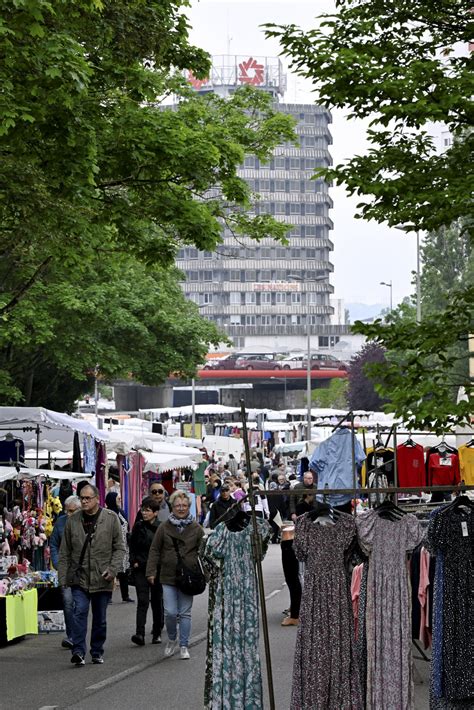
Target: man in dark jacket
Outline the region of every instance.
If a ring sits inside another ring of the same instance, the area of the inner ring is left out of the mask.
[[[103,664],[103,654],[106,637],[106,611],[111,598],[115,576],[122,567],[125,550],[118,516],[112,511],[99,507],[99,490],[89,483],[81,489],[80,497],[82,510],[75,511],[67,520],[60,548],[58,571],[59,584],[63,587],[71,587],[74,604],[74,618],[72,632],[73,645],[71,662],[78,666],[85,665],[87,625],[90,605],[92,608],[91,649],[92,663]]]
[[[59,551],[62,538],[68,517],[82,506],[79,496],[71,495],[64,502],[64,513],[59,516],[54,526],[49,542],[52,566],[56,569],[58,568],[59,558]],[[66,638],[62,640],[61,644],[63,648],[73,649],[72,638],[73,612],[74,608],[71,587],[61,587],[62,593],[64,616],[66,631]]]
[[[223,522],[232,518],[238,510],[235,508],[229,512],[229,509],[235,504],[235,500],[231,496],[230,488],[227,484],[223,484],[220,489],[220,494],[216,501],[212,505],[210,510],[209,525],[211,529],[214,529],[218,523],[216,521]],[[221,520],[218,519],[224,516]]]
[[[159,524],[158,516],[161,506],[156,495],[144,498],[140,507],[141,517],[136,522],[132,530],[129,547],[130,551],[130,565],[134,572],[134,579],[137,596],[136,631],[130,640],[137,645],[142,647],[145,643],[145,630],[148,607],[151,602],[153,621],[152,644],[161,643],[161,632],[163,625],[162,586],[157,578],[151,586],[146,577],[146,566],[150,547]]]
[[[297,516],[308,509],[308,510],[313,506],[316,487],[314,483],[313,474],[311,471],[305,471],[303,478],[303,483],[298,483],[293,490],[302,494],[297,496],[295,495],[290,497],[290,508],[291,518],[294,522]],[[298,506],[306,502],[308,505],[303,507],[298,513]],[[304,495],[306,493],[310,494],[312,495]]]

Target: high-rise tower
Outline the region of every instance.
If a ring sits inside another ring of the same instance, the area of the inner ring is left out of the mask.
[[[328,279],[334,268],[329,258],[333,247],[329,234],[333,225],[328,213],[332,205],[326,181],[311,179],[316,168],[331,165],[329,147],[332,142],[330,131],[331,113],[318,105],[278,103],[286,87],[286,79],[279,59],[255,57],[215,56],[209,78],[203,81],[187,76],[199,93],[212,91],[222,96],[230,95],[238,86],[248,83],[270,92],[274,96],[279,111],[290,114],[296,118],[299,144],[287,143],[277,146],[270,161],[264,165],[254,156],[248,154],[238,173],[260,197],[255,206],[256,214],[269,214],[291,226],[288,246],[283,246],[269,238],[257,243],[249,238],[236,239],[227,229],[223,233],[224,241],[215,252],[202,252],[190,247],[183,248],[178,255],[177,265],[187,275],[183,287],[185,295],[200,305],[202,315],[214,321],[229,335],[236,348],[288,350],[305,347],[308,325],[311,333],[311,346],[315,349],[334,346],[347,327],[330,325],[332,309],[329,299],[333,291]]]

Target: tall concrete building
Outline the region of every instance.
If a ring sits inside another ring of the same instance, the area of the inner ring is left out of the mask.
[[[328,212],[332,205],[326,181],[312,179],[315,168],[331,165],[330,147],[332,140],[330,131],[331,115],[325,108],[315,105],[280,103],[286,87],[286,79],[279,59],[230,56],[214,57],[212,71],[207,80],[198,80],[189,74],[188,79],[201,94],[211,91],[227,97],[241,84],[251,84],[271,93],[280,112],[293,115],[297,122],[298,146],[288,142],[276,147],[269,162],[263,165],[254,155],[248,155],[238,172],[259,197],[255,204],[255,214],[269,214],[291,226],[288,246],[284,246],[269,238],[257,243],[249,238],[236,238],[226,229],[223,235],[223,244],[214,252],[202,252],[190,247],[181,249],[176,265],[186,274],[186,281],[182,284],[185,295],[200,305],[202,315],[216,322],[231,338],[236,348],[256,351],[305,349],[309,326],[312,349],[333,348],[348,330],[346,325],[331,325],[332,306],[329,299],[334,290],[329,280],[332,271],[331,254],[333,246],[329,235],[333,225]]]

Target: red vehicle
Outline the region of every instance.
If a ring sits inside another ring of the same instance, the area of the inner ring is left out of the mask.
[[[209,370],[214,370],[218,369],[225,370],[230,370],[235,368],[236,361],[239,355],[236,354],[230,354],[221,358],[217,358],[212,360],[208,360],[202,369]]]

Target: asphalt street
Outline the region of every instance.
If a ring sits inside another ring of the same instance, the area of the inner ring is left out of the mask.
[[[26,710],[90,710],[96,708],[103,710],[129,710],[136,707],[160,710],[202,710],[206,644],[207,612],[207,594],[194,599],[192,641],[190,646],[191,660],[183,661],[177,656],[165,660],[163,656],[164,643],[160,646],[151,645],[149,635],[145,647],[135,647],[129,639],[134,631],[135,605],[122,603],[117,590],[108,614],[108,636],[106,647],[105,663],[101,666],[93,665],[88,661],[86,666],[77,668],[70,664],[70,652],[61,648],[62,634],[28,636],[22,641],[0,649],[0,709],[7,710],[16,707]],[[288,710],[290,701],[293,656],[297,627],[281,627],[282,611],[289,606],[289,598],[282,571],[279,545],[271,545],[264,563],[264,572],[276,708],[280,710]],[[415,661],[416,710],[428,710],[428,682],[429,664],[422,661]],[[263,646],[261,643],[261,653],[265,694],[265,707],[269,708]],[[148,626],[151,631],[151,617]]]

